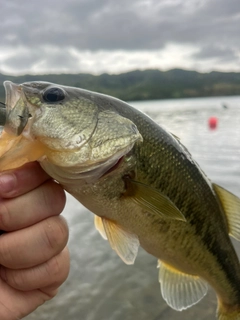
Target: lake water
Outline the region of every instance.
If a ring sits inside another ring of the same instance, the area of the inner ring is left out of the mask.
[[[70,231],[69,245],[71,256],[71,269],[69,277],[60,290],[56,298],[42,306],[32,314],[24,319],[31,320],[130,320],[173,320],[178,319],[213,320],[216,310],[216,298],[214,293],[211,289],[201,302],[186,311],[177,312],[168,307],[161,297],[158,280],[158,272],[156,259],[141,249],[133,266],[126,266],[94,228],[93,215],[69,195],[66,207],[63,213],[69,223]],[[135,102],[129,103],[146,113],[165,128],[179,137],[211,180],[223,186],[240,197],[240,96],[236,97],[226,97],[170,100]],[[214,130],[209,130],[208,121],[209,117],[217,117],[219,126]],[[240,243],[234,242],[239,255],[240,255]]]

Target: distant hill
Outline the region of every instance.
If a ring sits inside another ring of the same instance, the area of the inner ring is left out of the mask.
[[[195,71],[189,71],[178,69],[174,69],[165,72],[158,70],[133,71],[116,75],[103,74],[96,76],[89,74],[57,74],[35,75],[12,76],[0,74],[0,83],[6,80],[10,80],[17,83],[29,81],[46,81],[71,86],[79,87],[111,95],[126,101],[157,99],[177,98],[194,97],[213,96],[236,95],[240,95],[240,73],[236,73],[230,72],[226,73],[220,72],[200,73]],[[2,85],[0,87],[0,101],[4,101],[4,89]]]

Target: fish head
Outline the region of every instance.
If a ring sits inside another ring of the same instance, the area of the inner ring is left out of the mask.
[[[46,82],[28,82],[18,85],[6,80],[4,84],[6,92],[6,121],[3,134],[0,140],[0,148],[4,146],[0,152],[0,165],[2,158],[7,159],[24,158],[24,162],[36,160],[48,162],[61,167],[74,167],[79,172],[89,171],[103,166],[102,172],[112,166],[124,155],[131,150],[136,141],[142,138],[135,124],[127,118],[120,115],[108,101],[108,97],[103,95],[104,99],[97,99],[94,94],[86,90],[58,85]],[[9,139],[14,142],[9,143],[7,148],[3,142]]]
[[[8,132],[19,136],[22,132],[27,138],[27,134],[30,134],[32,138],[37,138],[54,150],[59,150],[79,147],[91,136],[97,122],[97,106],[92,103],[83,99],[75,93],[74,88],[69,88],[45,82],[28,82],[18,85],[6,80],[4,84],[6,92],[6,97],[7,119],[4,129]]]

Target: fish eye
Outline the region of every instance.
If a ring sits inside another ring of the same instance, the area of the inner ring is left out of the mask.
[[[48,89],[43,93],[43,97],[44,101],[53,103],[56,102],[64,100],[65,96],[65,95],[64,91],[60,88],[56,87],[53,87]]]

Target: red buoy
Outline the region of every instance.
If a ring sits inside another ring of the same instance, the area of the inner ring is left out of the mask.
[[[216,117],[210,117],[208,120],[208,124],[210,129],[216,129],[218,122],[218,118]]]

